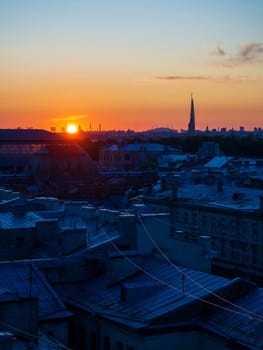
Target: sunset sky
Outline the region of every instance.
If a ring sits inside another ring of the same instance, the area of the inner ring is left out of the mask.
[[[197,129],[228,127],[237,129],[241,125],[249,129],[263,125],[263,0],[223,0],[217,1],[203,0],[3,0],[0,3],[0,128],[32,127],[50,129],[53,125],[58,131],[69,123],[74,122],[81,126],[83,130],[97,130],[100,123],[103,130],[116,129],[146,130],[155,127],[170,127],[178,130],[187,128],[189,118],[190,96],[193,91],[196,113],[196,125]]]

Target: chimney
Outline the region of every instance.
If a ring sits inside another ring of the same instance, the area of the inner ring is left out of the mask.
[[[260,197],[259,195],[260,206],[259,207],[262,212],[263,210],[263,195],[261,195]]]
[[[165,191],[169,189],[168,187],[168,183],[166,177],[163,175],[161,178],[160,183],[162,192],[163,191]]]
[[[139,271],[137,266],[142,266],[142,260],[143,254],[138,251],[132,251],[128,251],[114,252],[108,252],[107,257],[107,269],[108,281],[109,285],[114,285],[122,280],[135,274]]]
[[[180,178],[178,175],[168,174],[166,178],[172,193],[172,200],[176,200],[178,197],[178,190]]]

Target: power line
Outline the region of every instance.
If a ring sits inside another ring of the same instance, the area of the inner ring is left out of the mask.
[[[263,320],[261,316],[253,313],[247,314],[237,311],[215,303],[192,294],[170,284],[156,276],[151,273],[140,266],[131,259],[125,254],[116,246],[112,240],[111,239],[111,243],[115,250],[128,261],[137,268],[153,279],[170,288],[180,292],[194,299],[202,302],[211,306],[213,306],[232,313],[242,316],[246,318],[251,319],[253,314],[254,319],[258,321],[263,322]],[[101,228],[105,235],[110,239],[110,237],[103,228]]]
[[[212,291],[208,288],[203,285],[184,272],[178,266],[174,264],[171,260],[162,250],[156,242],[152,237],[148,230],[143,222],[142,218],[139,213],[137,213],[138,215],[137,216],[141,223],[144,230],[148,236],[151,241],[161,254],[166,260],[168,262],[180,273],[182,274],[188,279],[202,289],[208,292],[212,295],[225,302],[233,306],[254,316],[254,317],[263,321],[263,316],[260,315],[250,311],[243,307],[228,300],[216,293]]]
[[[15,332],[23,335],[28,337],[29,339],[33,340],[33,339],[38,341],[39,343],[39,339],[43,339],[46,341],[50,342],[50,343],[58,346],[63,349],[70,350],[72,350],[72,348],[70,348],[63,344],[58,340],[54,338],[51,340],[49,335],[45,337],[36,335],[21,329],[14,326],[10,324],[0,321],[0,325],[1,325]]]

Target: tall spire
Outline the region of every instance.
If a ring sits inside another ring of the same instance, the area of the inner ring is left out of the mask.
[[[194,133],[195,131],[195,115],[194,106],[193,95],[191,91],[191,105],[190,116],[190,120],[188,124],[188,132],[190,133]]]

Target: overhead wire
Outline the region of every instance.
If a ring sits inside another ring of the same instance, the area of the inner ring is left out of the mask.
[[[185,279],[186,278],[195,284],[199,287],[208,292],[212,295],[221,300],[227,303],[232,306],[236,307],[236,308],[248,313],[256,318],[261,320],[262,322],[263,320],[263,316],[262,316],[247,309],[235,303],[234,303],[220,295],[214,292],[194,279],[186,273],[175,264],[173,262],[162,250],[160,247],[152,237],[145,225],[140,214],[137,211],[137,217],[139,220],[145,232],[151,241],[165,259],[170,264],[180,273],[184,275]]]
[[[26,336],[30,339],[33,340],[37,340],[39,343],[39,339],[44,339],[48,342],[58,346],[61,348],[68,350],[72,350],[72,348],[70,348],[63,344],[58,340],[56,338],[50,339],[50,335],[40,336],[39,336],[16,327],[10,324],[0,321],[0,325],[8,329],[12,330],[17,333]]]
[[[136,263],[120,250],[116,244],[111,240],[110,240],[111,244],[117,252],[133,265],[139,270],[143,272],[147,275],[153,279],[166,286],[170,288],[180,292],[192,298],[193,299],[197,300],[214,307],[219,308],[223,310],[228,311],[237,315],[247,318],[251,320],[252,319],[251,314],[243,313],[215,303],[197,296],[182,289],[174,286],[167,282],[161,279],[145,269]],[[258,317],[255,313],[253,317],[253,318],[259,322],[263,322],[263,321],[262,317]],[[109,236],[105,230],[101,227],[102,230],[108,239],[110,239],[110,236]]]

